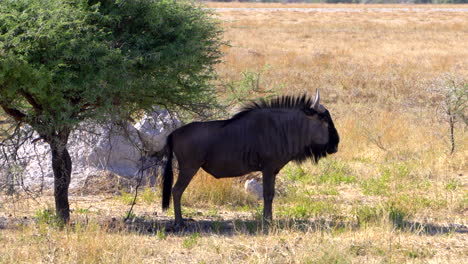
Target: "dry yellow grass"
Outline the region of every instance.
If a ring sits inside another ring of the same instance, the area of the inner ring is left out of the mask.
[[[349,160],[355,157],[369,156],[376,161],[405,152],[422,157],[417,160],[434,169],[443,170],[447,159],[460,161],[453,173],[467,172],[466,155],[466,136],[461,125],[458,136],[458,157],[445,157],[446,147],[447,125],[440,118],[437,111],[441,101],[435,100],[429,89],[436,79],[448,72],[453,72],[466,80],[468,76],[468,35],[466,31],[468,21],[465,12],[369,12],[357,13],[339,12],[328,13],[223,11],[218,14],[226,30],[225,38],[231,42],[232,47],[226,49],[225,61],[218,69],[224,79],[239,79],[239,72],[247,70],[261,72],[261,88],[281,87],[280,94],[312,93],[319,88],[326,106],[330,109],[342,138],[341,150],[335,157]],[[381,151],[375,144],[377,139],[385,145],[386,151]]]
[[[267,237],[261,235],[254,237],[242,234],[231,237],[210,234],[198,236],[169,236],[164,239],[152,236],[124,233],[114,233],[99,228],[95,229],[91,228],[78,231],[58,231],[38,228],[14,231],[2,237],[2,243],[9,246],[0,249],[2,263],[165,263],[377,263],[388,262],[392,263],[417,262],[421,259],[430,259],[430,263],[460,263],[467,256],[465,251],[468,244],[462,235],[455,235],[435,237],[428,246],[428,238],[412,234],[396,234],[390,230],[380,229],[366,229],[351,233],[336,235],[325,232],[298,232],[282,231]]]
[[[226,39],[231,41],[232,47],[226,50],[225,63],[219,68],[223,76],[233,76],[246,69],[260,70],[268,65],[270,69],[264,77],[265,85],[285,84],[288,92],[294,93],[314,90],[319,87],[328,95],[327,100],[335,99],[349,103],[349,99],[357,99],[361,102],[380,100],[385,102],[403,95],[410,95],[418,85],[448,71],[459,71],[466,76],[468,67],[468,51],[465,44],[468,40],[466,29],[467,22],[466,13],[442,12],[433,13],[417,12],[367,12],[359,13],[337,12],[331,13],[315,12],[309,13],[280,11],[272,12],[222,11],[219,16],[227,30]],[[360,99],[357,94],[365,98]]]
[[[117,200],[100,197],[81,197],[73,196],[73,203],[75,224],[63,230],[40,221],[35,224],[24,225],[18,224],[9,225],[6,229],[0,229],[0,263],[383,263],[423,262],[438,263],[459,263],[465,258],[468,241],[465,234],[440,231],[444,233],[425,234],[423,228],[408,232],[397,231],[389,221],[383,221],[376,225],[356,227],[348,226],[341,227],[319,222],[306,228],[286,227],[273,227],[270,234],[266,235],[255,229],[249,231],[248,222],[243,223],[239,215],[222,215],[217,218],[220,224],[234,223],[234,230],[226,232],[216,230],[208,231],[202,228],[185,233],[168,233],[161,229],[148,232],[144,229],[139,231],[126,230],[132,223],[123,224],[110,218],[122,216],[128,208]],[[2,199],[2,204],[18,218],[31,217],[34,201],[23,199],[17,201],[13,210],[13,203]],[[156,205],[137,205],[136,214],[150,222],[156,218],[151,207]],[[44,197],[37,200],[41,205],[53,203],[52,197]]]
[[[200,227],[184,234],[164,233],[155,229],[141,233],[125,230],[130,224],[114,224],[125,215],[128,207],[122,199],[104,196],[72,197],[73,220],[82,224],[64,231],[41,223],[2,229],[1,220],[30,218],[36,213],[52,205],[51,196],[36,201],[0,196],[0,259],[0,263],[22,262],[85,263],[141,262],[146,263],[416,263],[461,263],[468,258],[466,228],[468,224],[468,155],[466,126],[459,122],[455,129],[456,152],[449,155],[448,126],[440,113],[441,98],[428,91],[448,71],[467,82],[468,76],[468,21],[466,12],[423,12],[416,10],[382,12],[368,9],[362,12],[315,12],[222,10],[217,16],[225,29],[225,39],[230,41],[232,47],[226,47],[224,60],[218,69],[222,82],[237,81],[246,70],[260,75],[260,90],[275,89],[278,94],[312,94],[319,87],[324,103],[330,111],[341,137],[340,152],[318,164],[288,165],[278,176],[278,194],[274,204],[274,216],[280,220],[267,237],[258,231],[255,223],[262,204],[243,193],[242,184],[235,179],[215,180],[200,171],[184,196],[184,215],[203,223],[208,219],[209,228]],[[137,220],[147,224],[167,223],[172,217],[171,212],[162,214],[157,195],[155,200],[141,198],[134,211]],[[429,9],[435,6],[303,5],[224,3],[208,3],[209,7],[303,7],[338,8],[388,7]],[[287,224],[290,219],[303,223],[303,227]],[[220,88],[220,98],[226,97]],[[441,8],[465,6],[436,6]]]

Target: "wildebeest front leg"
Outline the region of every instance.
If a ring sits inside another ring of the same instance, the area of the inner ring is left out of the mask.
[[[263,190],[264,202],[263,219],[267,224],[271,222],[272,220],[272,204],[275,192],[275,183],[276,173],[267,171],[263,171]]]
[[[184,225],[181,210],[181,198],[184,191],[192,179],[195,174],[198,170],[198,168],[194,169],[193,168],[189,169],[180,169],[179,174],[177,181],[172,190],[173,196],[174,209],[175,219],[175,224],[177,227],[182,226]]]

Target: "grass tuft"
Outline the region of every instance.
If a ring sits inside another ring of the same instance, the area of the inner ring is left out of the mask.
[[[319,163],[320,174],[319,175],[317,181],[320,184],[328,183],[331,184],[338,185],[342,183],[348,184],[350,183],[354,183],[357,181],[355,176],[353,175],[350,167],[343,162],[339,160],[333,159],[325,159]]]

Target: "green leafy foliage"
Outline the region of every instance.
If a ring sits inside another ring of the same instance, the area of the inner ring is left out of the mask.
[[[69,1],[19,0],[15,1],[3,1],[0,7],[0,82],[0,105],[17,120],[25,121],[44,134],[49,134],[61,127],[72,127],[85,119],[107,117],[111,113],[128,113],[150,108],[155,105],[175,106],[198,111],[212,102],[210,82],[215,76],[214,66],[220,58],[221,32],[216,21],[211,18],[206,10],[185,1],[145,1],[141,0],[125,1],[93,1],[75,0]]]

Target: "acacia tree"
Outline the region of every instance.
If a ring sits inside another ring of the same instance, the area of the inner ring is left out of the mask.
[[[102,120],[114,115],[126,116],[159,105],[196,110],[211,103],[213,94],[209,84],[215,76],[214,66],[221,56],[220,48],[223,43],[218,24],[207,11],[189,2],[165,0],[104,0],[100,1],[72,0],[4,0],[0,6],[0,106],[7,115],[20,124],[28,124],[51,148],[56,214],[67,223],[69,219],[68,189],[72,167],[72,163],[67,148],[69,134],[84,120]]]

